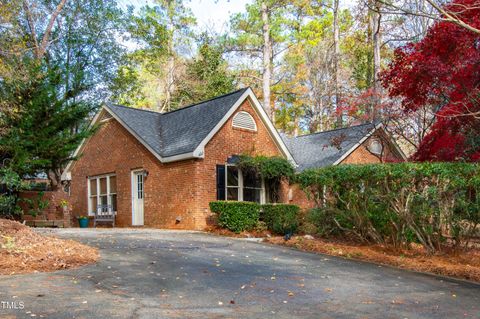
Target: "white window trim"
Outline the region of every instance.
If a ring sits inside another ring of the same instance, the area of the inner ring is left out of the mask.
[[[238,186],[230,186],[230,188],[237,188],[238,190],[238,201],[243,202],[243,188],[244,190],[243,183],[243,174],[241,170],[242,169],[237,168],[238,174]],[[260,204],[266,204],[266,190],[264,178],[261,178]],[[226,164],[225,167],[225,200],[228,200],[228,167],[236,167],[236,165],[234,164]]]
[[[117,193],[110,193],[110,177],[115,176],[117,175],[112,173],[113,174],[106,174],[93,176],[89,176],[87,179],[87,199],[88,215],[90,216],[94,216],[94,210],[91,203],[90,198],[94,196],[91,195],[91,185],[90,181],[94,179],[96,180],[97,192],[96,196],[97,198],[97,207],[100,202],[100,179],[102,178],[106,178],[107,194],[106,192],[107,200],[107,205],[112,205],[111,196],[112,195],[117,195]],[[118,211],[114,211],[115,216],[117,212]],[[118,196],[117,196],[117,200],[118,200]],[[102,195],[105,196],[105,194]],[[117,203],[118,206],[118,201]],[[113,205],[112,208],[113,210]]]

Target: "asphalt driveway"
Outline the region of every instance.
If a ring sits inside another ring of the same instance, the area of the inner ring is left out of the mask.
[[[212,236],[202,233],[149,230],[108,229],[100,230],[67,229],[55,231],[58,236],[76,239],[100,248],[101,260],[96,264],[71,270],[15,276],[0,276],[0,301],[23,303],[24,309],[5,309],[5,303],[0,303],[0,318],[256,318],[480,318],[480,285],[430,276],[332,257],[307,253],[270,245]]]

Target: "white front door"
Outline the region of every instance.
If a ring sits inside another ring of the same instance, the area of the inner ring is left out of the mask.
[[[133,171],[132,174],[132,226],[140,226],[144,225],[144,176],[143,171]]]

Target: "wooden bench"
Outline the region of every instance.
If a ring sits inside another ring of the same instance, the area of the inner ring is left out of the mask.
[[[113,212],[112,207],[111,205],[98,205],[94,217],[94,227],[96,227],[98,221],[99,222],[110,222],[112,223],[112,227],[115,227],[115,212]]]
[[[24,221],[24,224],[31,227],[44,227],[63,228],[64,226],[64,220],[28,220]]]

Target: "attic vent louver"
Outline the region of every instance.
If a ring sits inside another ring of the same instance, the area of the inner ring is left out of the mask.
[[[114,117],[110,114],[111,113],[105,112],[101,115],[101,117],[100,121],[103,122],[108,120]]]
[[[255,121],[252,116],[248,113],[244,111],[240,111],[242,112],[239,112],[234,116],[232,126],[236,128],[239,128],[253,131],[257,131],[257,127]]]

